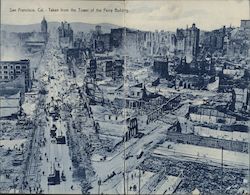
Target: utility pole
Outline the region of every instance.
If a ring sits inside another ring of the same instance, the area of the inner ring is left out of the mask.
[[[15,183],[15,179],[13,177],[13,182],[14,194],[16,194],[16,190],[17,184]]]
[[[140,195],[141,183],[141,170],[139,166],[139,195]]]
[[[129,180],[129,174],[127,172],[127,193],[128,195],[128,190],[129,190],[128,186]]]
[[[126,185],[125,187],[126,183],[125,174],[126,170],[125,157],[126,154],[125,149],[125,139],[126,139],[124,134],[124,169],[123,173],[124,173],[123,177],[124,181],[123,184],[124,182],[124,195],[126,195]]]
[[[98,195],[100,194],[100,189],[101,183],[101,179],[99,179],[98,182]]]
[[[222,191],[223,187],[223,177],[224,179],[223,174],[223,148],[222,146],[221,159],[221,173],[222,171],[221,176],[221,194],[223,194],[223,189]]]

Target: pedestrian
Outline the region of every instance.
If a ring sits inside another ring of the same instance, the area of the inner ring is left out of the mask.
[[[71,166],[70,165],[69,170],[71,170]]]
[[[73,190],[73,184],[71,187],[71,190]]]
[[[43,170],[42,174],[44,175],[45,173]]]

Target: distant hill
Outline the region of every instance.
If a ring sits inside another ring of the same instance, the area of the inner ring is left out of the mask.
[[[105,33],[109,33],[112,28],[119,28],[120,26],[115,25],[107,23],[96,24],[92,24],[79,22],[70,23],[71,26],[75,33],[76,32],[80,31],[85,32],[89,32],[90,30],[94,30],[96,25],[100,25],[102,27],[102,31]],[[39,22],[38,24],[21,25],[17,25],[1,24],[1,30],[8,32],[30,32],[34,31],[39,32],[41,27]],[[60,22],[48,22],[48,31],[52,31],[57,29],[60,26]]]

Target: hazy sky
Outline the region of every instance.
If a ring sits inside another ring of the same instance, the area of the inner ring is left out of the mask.
[[[7,24],[30,24],[40,22],[44,15],[48,21],[60,21],[65,20],[69,22],[102,23],[112,23],[117,25],[138,28],[142,30],[153,30],[157,29],[170,30],[176,30],[176,28],[185,28],[187,24],[190,26],[195,22],[198,27],[204,30],[209,30],[218,28],[224,25],[229,26],[230,24],[234,26],[240,26],[240,19],[249,19],[249,0],[145,0],[113,1],[95,1],[73,0],[2,0],[1,13],[2,19],[2,23]],[[77,9],[77,12],[49,12],[48,8],[61,9],[59,8],[69,9],[73,8]],[[102,13],[92,12],[78,12],[78,8],[87,9],[97,8],[102,10]],[[11,12],[10,9],[19,9],[17,8],[27,9],[27,8],[36,10],[36,12]],[[103,9],[115,9],[127,9],[129,13],[123,12],[103,12]],[[43,8],[45,12],[38,12],[37,8]]]

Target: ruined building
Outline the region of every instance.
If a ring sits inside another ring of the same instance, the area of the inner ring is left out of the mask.
[[[24,85],[23,88],[25,89],[21,90],[26,92],[30,90],[31,88],[30,68],[30,61],[28,60],[21,60],[19,61],[0,61],[0,87],[3,83],[5,87],[6,86],[13,88],[22,88],[22,81]],[[14,81],[18,79],[20,81],[16,82]],[[3,87],[2,87],[0,88],[5,88]]]
[[[217,29],[210,32],[205,32],[201,41],[203,46],[204,46],[207,51],[213,52],[219,50],[221,50],[222,51],[224,47],[224,39],[226,35],[226,28],[224,25],[223,28]]]
[[[89,63],[89,66],[87,68],[87,74],[90,78],[95,79],[96,79],[96,75],[97,65],[96,59],[91,59]]]
[[[111,29],[111,43],[112,49],[126,49],[126,48],[130,50],[131,51],[135,51],[137,48],[137,33],[139,32],[126,28],[118,28],[116,29]]]
[[[199,51],[199,47],[200,31],[195,25],[194,23],[191,28],[181,29],[177,29],[176,33],[177,47],[177,51],[178,51],[183,54],[186,55],[194,57],[196,57]]]
[[[59,44],[61,48],[68,47],[72,47],[73,43],[73,31],[69,23],[65,22],[63,22],[62,21],[61,26],[58,27],[59,43]]]
[[[236,111],[244,111],[249,112],[250,110],[250,89],[248,88],[234,88],[232,92],[232,99],[233,109]]]
[[[111,77],[115,80],[123,77],[124,64],[124,60],[120,59],[121,60],[106,61],[105,72],[107,77]]]
[[[240,27],[246,29],[250,29],[250,20],[241,20],[241,24]]]
[[[159,74],[157,75],[161,78],[167,79],[169,74],[168,73],[168,58],[166,59],[155,59],[153,65],[153,72],[157,74]]]

